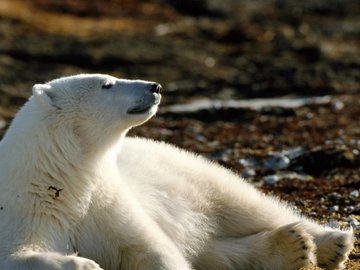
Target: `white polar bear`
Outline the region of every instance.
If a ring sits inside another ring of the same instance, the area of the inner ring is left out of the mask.
[[[0,270],[34,269],[38,270],[143,269],[183,270],[190,269],[295,269],[317,263],[328,269],[342,268],[353,245],[353,233],[323,227],[295,213],[290,207],[276,199],[262,194],[245,181],[229,171],[200,157],[167,144],[139,138],[124,138],[130,128],[146,121],[155,114],[160,100],[160,86],[153,82],[122,80],[106,75],[95,74],[66,77],[33,87],[33,95],[16,116],[0,145]]]

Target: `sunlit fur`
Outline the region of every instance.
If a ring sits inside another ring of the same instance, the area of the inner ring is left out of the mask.
[[[297,214],[292,208],[275,198],[264,195],[238,176],[226,169],[193,154],[164,143],[140,138],[128,138],[124,135],[132,127],[147,121],[156,112],[157,104],[143,114],[132,115],[127,113],[130,108],[139,104],[152,102],[154,97],[149,90],[152,82],[122,80],[106,75],[95,74],[66,77],[44,84],[34,86],[33,95],[16,116],[0,145],[0,270],[34,269],[39,270],[114,269],[167,269],[172,270],[207,269],[296,269],[317,262],[328,269],[342,268],[353,245],[352,233],[323,227]],[[102,85],[110,82],[115,85],[109,89],[103,89]]]

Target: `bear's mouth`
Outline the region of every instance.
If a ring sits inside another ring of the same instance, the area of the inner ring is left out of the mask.
[[[155,104],[151,104],[153,105],[140,106],[132,108],[127,111],[128,114],[140,114],[145,113],[151,109]]]
[[[141,114],[146,113],[151,110],[151,108],[160,104],[161,96],[162,95],[154,95],[151,101],[141,103],[129,109],[128,109],[127,113],[130,114]]]
[[[142,114],[146,113],[151,110],[154,106],[160,105],[161,95],[154,95],[153,100],[149,102],[143,102],[143,103],[138,105],[131,108],[126,112],[129,114]]]
[[[154,106],[160,105],[158,104],[161,102],[157,101],[153,102],[155,103],[148,104],[144,104],[131,108],[126,112],[129,114],[142,114],[147,112]]]

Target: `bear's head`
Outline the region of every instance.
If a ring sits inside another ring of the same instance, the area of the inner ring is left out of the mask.
[[[36,84],[33,88],[33,98],[29,101],[36,106],[36,110],[45,125],[51,130],[59,129],[68,133],[71,131],[79,137],[81,141],[87,144],[95,144],[103,140],[112,140],[132,127],[144,123],[156,113],[161,97],[160,91],[162,87],[157,83],[138,80],[125,80],[107,75],[97,74],[84,74],[56,79],[45,84]]]

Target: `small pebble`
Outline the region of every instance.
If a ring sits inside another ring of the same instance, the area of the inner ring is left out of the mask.
[[[349,211],[352,215],[360,215],[360,203],[357,203],[359,204],[348,206],[351,207],[351,212]]]
[[[214,58],[210,57],[207,57],[204,62],[204,63],[207,67],[211,67],[210,68],[215,66],[216,62]]]
[[[161,36],[163,36],[169,34],[171,32],[171,28],[170,25],[166,24],[159,24],[159,25],[155,27],[155,31],[156,35]]]
[[[350,206],[346,206],[344,209],[344,211],[348,213],[352,213],[355,209],[355,207],[351,205]]]
[[[329,194],[329,199],[332,200],[340,200],[342,197],[342,195],[336,192],[333,192]]]
[[[163,128],[159,128],[161,129],[156,129],[156,132],[162,135],[167,136],[173,135],[173,131],[169,129]]]
[[[290,160],[287,156],[280,154],[274,154],[267,157],[264,163],[264,165],[267,169],[274,170],[279,170],[287,168],[290,164]]]
[[[4,128],[6,125],[6,121],[4,119],[0,118],[0,129]]]
[[[301,147],[296,147],[281,151],[281,155],[282,154],[286,156],[291,159],[294,159],[304,154],[305,151],[303,147],[299,146]]]
[[[196,134],[195,136],[195,140],[202,142],[205,142],[206,141],[206,137],[204,137],[204,136],[200,134]]]
[[[359,196],[359,191],[357,190],[353,190],[355,191],[350,192],[350,196],[356,198],[360,197]]]
[[[253,169],[246,169],[241,173],[242,177],[246,178],[249,177],[254,177],[256,175],[256,171]]]
[[[355,218],[350,216],[350,218],[349,216],[346,220],[350,225],[353,229],[359,230],[360,228],[360,222],[356,219]]]
[[[215,160],[228,161],[229,159],[230,154],[231,156],[232,150],[230,149],[222,149],[224,150],[220,150],[210,153],[208,156],[208,158],[211,160]]]
[[[332,107],[336,110],[342,110],[344,107],[344,103],[342,101],[338,100],[334,100],[332,103]]]
[[[331,211],[335,212],[339,211],[339,206],[338,205],[334,205],[330,207],[329,206],[329,211]]]
[[[253,158],[242,158],[241,160],[240,158],[238,162],[245,167],[252,168],[256,167],[257,165],[257,163],[255,159]]]
[[[280,179],[280,177],[276,175],[267,175],[269,176],[265,176],[264,179],[265,183],[269,185],[273,185],[277,183]]]

